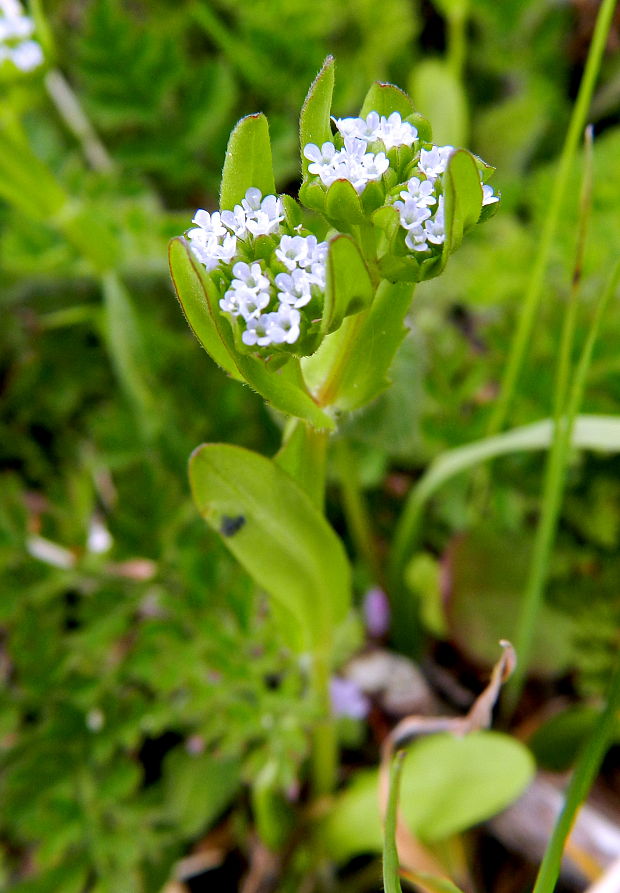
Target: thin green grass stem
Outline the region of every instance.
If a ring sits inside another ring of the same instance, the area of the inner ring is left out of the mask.
[[[397,751],[392,761],[390,768],[390,775],[389,794],[385,819],[383,857],[383,880],[385,893],[402,893],[399,875],[400,870],[398,853],[396,841],[396,832],[400,782],[405,754],[405,750]]]
[[[576,244],[576,251],[570,293],[561,336],[555,382],[553,404],[553,415],[555,426],[559,425],[565,411],[565,406],[570,387],[571,363],[577,319],[579,286],[581,281],[588,225],[591,217],[592,197],[592,127],[588,126],[585,131],[584,144],[584,169],[580,199],[580,211]]]
[[[52,69],[46,74],[44,82],[46,89],[64,124],[77,140],[87,161],[94,170],[107,174],[113,170],[114,164],[108,153],[83,109],[75,93],[62,73],[57,69]]]
[[[563,850],[579,808],[585,800],[612,739],[616,725],[616,715],[620,707],[620,659],[618,659],[610,681],[606,706],[598,718],[578,759],[565,796],[565,801],[547,846],[536,880],[533,893],[553,893],[559,875]]]
[[[362,562],[367,565],[376,583],[380,583],[382,576],[367,506],[360,484],[356,459],[346,439],[340,438],[334,442],[333,447],[341,490],[343,507],[349,530],[357,553]]]
[[[617,0],[603,0],[598,15],[585,69],[560,158],[532,273],[500,386],[500,392],[488,425],[487,433],[490,437],[504,426],[530,340],[544,284],[544,279],[558,222],[562,200],[568,185],[571,165],[579,139],[583,132],[595,85],[598,76],[615,6]]]
[[[566,400],[564,414],[555,425],[554,437],[545,472],[542,513],[537,530],[529,577],[524,596],[515,641],[519,663],[507,687],[505,702],[505,708],[509,713],[517,703],[524,683],[531,654],[537,619],[548,574],[549,560],[557,526],[574,423],[582,401],[593,350],[605,311],[617,288],[620,277],[620,260],[614,267],[597,305],[581,355],[574,374],[571,388]]]

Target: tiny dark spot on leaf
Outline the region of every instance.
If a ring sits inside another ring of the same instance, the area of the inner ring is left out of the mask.
[[[245,517],[241,515],[232,517],[224,515],[222,518],[220,525],[220,533],[224,536],[229,537],[234,535],[242,528],[246,521]]]

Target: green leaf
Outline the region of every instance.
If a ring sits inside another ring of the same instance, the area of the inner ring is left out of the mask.
[[[390,83],[374,82],[366,95],[359,115],[365,118],[372,110],[387,117],[394,111],[399,112],[403,119],[415,112],[415,108],[411,99],[402,89]]]
[[[170,269],[177,297],[187,321],[198,340],[214,361],[230,375],[234,378],[242,379],[226,345],[222,339],[212,313],[211,306],[217,307],[217,298],[213,282],[195,259],[187,242],[182,238],[174,238],[169,244],[169,259]]]
[[[327,189],[324,212],[328,219],[336,223],[339,228],[347,228],[352,224],[365,223],[365,217],[360,198],[352,184],[347,180],[337,180]]]
[[[227,147],[220,189],[220,208],[230,210],[244,198],[249,187],[257,187],[263,195],[275,194],[275,186],[268,123],[264,114],[258,113],[241,118],[231,133]]]
[[[4,129],[0,128],[0,195],[23,213],[35,220],[47,221],[65,208],[68,198],[50,170],[31,150],[27,144],[11,137]]]
[[[223,542],[258,584],[295,618],[303,646],[314,650],[329,648],[334,628],[347,614],[350,603],[350,570],[341,542],[307,495],[275,462],[250,451],[234,446],[214,444],[200,446],[190,458],[190,478],[193,496],[200,512],[210,525],[222,535]]]
[[[234,337],[230,324],[220,313],[217,294],[213,281],[194,258],[186,241],[182,239],[174,239],[170,246],[170,265],[177,295],[187,319],[198,339],[213,359],[231,376],[248,384],[277,410],[306,420],[316,428],[330,430],[334,428],[333,419],[321,410],[308,393],[300,373],[298,360],[291,358],[283,367],[271,369],[264,360],[240,353],[235,346]]]
[[[222,760],[209,753],[205,753],[195,756],[188,754],[184,748],[175,748],[165,758],[163,769],[163,783],[166,817],[174,827],[178,829],[180,834],[190,837],[207,831],[231,801],[240,785],[240,764],[234,760]]]
[[[411,832],[421,840],[428,843],[443,840],[491,817],[521,795],[534,774],[534,762],[527,748],[512,737],[493,731],[480,731],[461,737],[444,734],[432,735],[417,740],[408,748],[401,780],[400,809]],[[378,771],[371,770],[357,773],[347,788],[336,798],[333,808],[321,827],[322,837],[331,856],[340,863],[360,853],[379,852],[383,843],[378,801]]]
[[[468,127],[468,113],[466,97],[461,82],[447,63],[439,59],[428,59],[420,62],[413,67],[409,84],[411,93],[419,109],[432,117],[435,142],[440,145],[448,145],[461,146],[467,143]]]
[[[468,228],[476,223],[480,215],[482,204],[482,189],[478,169],[474,158],[467,150],[457,149],[451,156],[443,179],[445,203],[445,224],[446,236],[443,252],[443,263],[445,264],[450,254],[460,245],[464,233]]]
[[[300,144],[303,178],[307,176],[309,161],[303,156],[303,149],[310,142],[320,147],[323,143],[332,139],[332,134],[330,122],[331,107],[335,76],[335,61],[332,56],[328,56],[309,90],[300,114]]]
[[[417,740],[408,750],[403,774],[401,794],[401,807],[406,823],[415,836],[427,843],[443,840],[491,817],[511,803],[525,790],[534,773],[534,762],[527,748],[511,736],[492,731],[478,731],[460,738],[447,734],[434,735]]]
[[[239,354],[235,358],[236,365],[248,384],[262,396],[276,409],[284,413],[307,421],[319,430],[334,430],[335,426],[333,418],[321,409],[307,391],[298,360],[293,358],[280,368],[271,370],[263,360]],[[232,333],[226,333],[233,350]]]
[[[339,235],[330,240],[327,263],[327,283],[321,330],[322,334],[330,333],[339,328],[344,317],[358,312],[372,303],[374,293],[373,286],[367,268],[354,240],[346,235]]]
[[[321,836],[327,851],[335,862],[344,863],[357,854],[381,852],[383,834],[379,812],[378,797],[378,774],[376,770],[363,770],[355,773],[347,787],[337,795],[332,808],[321,826]]]
[[[349,411],[362,407],[379,395],[389,384],[387,374],[395,354],[406,332],[404,319],[410,305],[414,286],[403,283],[394,284],[382,281],[369,310],[345,319],[340,329],[326,337],[316,354],[302,361],[304,374],[321,405],[330,406]]]
[[[103,332],[109,354],[122,387],[138,412],[146,434],[152,437],[158,425],[160,416],[156,409],[154,394],[150,380],[150,368],[148,360],[148,353],[139,319],[130,296],[116,273],[107,273],[103,279]]]

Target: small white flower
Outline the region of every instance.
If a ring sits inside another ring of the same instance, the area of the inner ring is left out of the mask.
[[[445,240],[444,200],[443,196],[439,196],[437,211],[433,218],[425,222],[424,227],[426,239],[432,243],[437,245],[442,244]]]
[[[269,330],[269,314],[265,314],[264,316],[248,320],[246,329],[242,334],[242,340],[246,345],[251,346],[255,345],[262,346],[266,346],[272,343],[271,336]]]
[[[192,222],[199,228],[203,230],[208,234],[216,236],[218,238],[226,236],[228,231],[222,222],[220,213],[216,212],[210,213],[203,209],[199,209],[194,216]]]
[[[434,146],[429,150],[422,149],[420,153],[419,168],[426,176],[430,180],[434,180],[445,171],[451,154],[454,150],[453,146],[448,145],[442,147],[438,146]]]
[[[244,262],[236,262],[232,268],[234,278],[231,284],[232,289],[242,288],[256,293],[269,288],[270,282],[268,277],[263,272],[259,262],[254,262],[250,265]]]
[[[482,204],[483,206],[491,204],[499,201],[499,196],[495,195],[493,191],[493,187],[486,184],[482,184],[483,197]]]
[[[312,280],[306,271],[298,268],[289,273],[281,273],[276,275],[275,280],[278,291],[278,300],[295,308],[299,308],[304,306],[310,302],[312,296],[311,292]]]
[[[430,210],[426,207],[418,204],[410,197],[402,201],[396,201],[393,206],[398,210],[401,224],[405,229],[409,230],[416,229],[421,226],[423,222],[431,216]]]
[[[221,211],[221,222],[236,236],[243,239],[247,236],[247,216],[245,211],[241,205],[236,205],[232,211],[228,210]]]
[[[323,143],[320,148],[315,144],[310,143],[305,146],[303,151],[304,157],[310,161],[309,172],[319,176],[319,168],[330,165],[336,152],[335,144],[328,141]]]
[[[280,223],[284,220],[284,212],[281,200],[274,195],[268,195],[261,199],[261,192],[256,188],[252,187],[246,191],[246,198],[241,202],[247,216],[246,223],[247,230],[254,236],[268,235],[277,231]]]
[[[246,192],[245,198],[242,200],[241,205],[244,211],[248,214],[261,209],[261,205],[262,193],[257,187],[250,187]]]
[[[369,113],[366,119],[359,117],[351,117],[339,119],[333,118],[335,124],[340,133],[345,137],[353,137],[361,139],[367,142],[375,142],[379,137],[380,116],[375,110]]]
[[[301,316],[299,310],[286,304],[280,304],[276,312],[268,314],[269,320],[268,325],[272,343],[285,343],[292,344],[299,338],[300,332],[300,324]]]
[[[239,299],[239,314],[247,321],[251,319],[256,319],[260,317],[262,310],[266,309],[271,299],[270,292],[260,292],[256,293],[247,291],[241,289]]]
[[[402,121],[401,115],[397,112],[393,112],[388,118],[382,115],[378,130],[378,137],[383,143],[388,151],[397,146],[405,145],[411,147],[416,139],[418,134],[417,130],[411,123]]]
[[[411,250],[419,252],[430,250],[426,240],[426,235],[423,225],[409,230],[405,239],[405,243]]]
[[[0,0],[0,44],[6,44],[0,47],[0,64],[7,60],[23,72],[31,71],[40,65],[44,60],[42,48],[38,42],[29,38],[33,35],[35,28],[32,19],[24,14],[20,4],[15,0]]]
[[[307,266],[309,262],[309,246],[308,239],[302,236],[293,236],[283,235],[280,241],[279,247],[275,251],[277,258],[291,271],[295,269],[299,266]]]
[[[219,303],[221,309],[226,312],[234,316],[242,316],[246,321],[252,318],[258,318],[263,310],[267,307],[271,299],[271,294],[267,291],[261,291],[257,292],[246,288],[243,284],[238,283],[238,287],[228,289]]]
[[[381,177],[389,167],[389,161],[384,152],[380,152],[376,154],[366,153],[362,159],[362,166],[364,174],[368,181],[380,179]]]
[[[407,190],[401,191],[400,195],[405,202],[411,198],[419,207],[434,205],[437,201],[433,191],[434,185],[432,181],[428,180],[421,180],[417,177],[412,177],[407,183]]]

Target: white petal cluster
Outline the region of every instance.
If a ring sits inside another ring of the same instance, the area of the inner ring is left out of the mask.
[[[220,304],[222,309],[235,315],[241,315],[246,319],[246,328],[242,335],[243,342],[248,345],[264,347],[273,344],[294,344],[300,336],[301,316],[300,310],[312,300],[312,290],[315,286],[323,290],[325,286],[325,269],[328,246],[326,242],[318,242],[315,236],[295,236],[283,235],[274,255],[289,270],[275,275],[275,298],[278,303],[276,310],[265,313],[257,312],[245,316],[242,309],[236,314],[224,302],[234,292],[246,289],[249,284],[244,264],[235,264],[232,271],[235,278],[241,273],[242,283],[236,278],[231,282],[231,287]],[[247,274],[253,277],[255,289],[259,290],[261,310],[266,308],[271,300],[271,292],[264,290],[269,279],[261,273],[258,261]],[[257,299],[252,306],[258,303]]]
[[[421,172],[426,175],[426,179],[415,176],[408,180],[406,189],[400,192],[400,199],[393,204],[398,211],[401,225],[407,232],[405,243],[411,251],[421,252],[430,250],[429,242],[433,245],[441,245],[445,240],[445,216],[443,195],[437,193],[436,186],[438,178],[445,169],[451,153],[454,149],[450,146],[441,147],[433,146],[431,150],[422,149],[418,166]],[[434,205],[434,211],[429,210]]]
[[[323,184],[328,187],[337,180],[347,180],[353,185],[357,193],[361,193],[369,182],[380,179],[389,166],[389,161],[384,152],[373,153],[367,151],[367,143],[365,139],[354,136],[345,136],[343,148],[338,151],[332,142],[326,142],[320,147],[309,142],[304,148],[304,157],[311,162],[308,168],[310,173],[319,176]]]
[[[224,312],[245,322],[241,338],[246,345],[263,347],[271,345],[296,343],[301,333],[301,309],[311,301],[314,288],[324,291],[326,283],[327,242],[319,242],[314,235],[281,235],[274,252],[274,259],[287,270],[272,276],[261,259],[250,262],[235,259],[238,254],[238,243],[260,235],[276,235],[284,218],[281,200],[272,195],[264,197],[258,189],[250,188],[241,203],[231,211],[209,213],[204,210],[197,211],[192,221],[196,226],[187,233],[195,257],[209,272],[219,268],[225,274],[227,265],[232,264],[232,279],[218,306]]]
[[[345,137],[351,137],[361,139],[368,143],[382,142],[386,150],[403,145],[411,147],[416,139],[418,134],[417,128],[407,121],[402,121],[401,115],[397,112],[391,113],[389,117],[381,116],[375,111],[371,111],[366,119],[353,117],[338,119],[333,119],[338,130]]]
[[[421,175],[410,178],[406,184],[407,188],[400,192],[400,199],[393,204],[398,211],[401,225],[407,232],[405,243],[412,251],[421,252],[431,250],[431,245],[441,245],[445,240],[445,216],[443,195],[437,190],[439,179],[446,169],[451,155],[455,150],[453,146],[433,146],[429,149],[421,149],[417,167]],[[499,201],[499,197],[494,194],[491,186],[482,184],[483,206]],[[434,205],[434,211],[429,210]]]
[[[237,252],[237,239],[246,240],[251,237],[276,233],[284,217],[282,201],[274,195],[263,196],[259,189],[250,187],[240,205],[236,205],[233,210],[210,213],[202,209],[197,211],[192,221],[196,226],[187,233],[193,253],[208,271],[212,271],[221,263],[229,264]]]
[[[43,53],[41,47],[37,41],[31,39],[35,29],[32,19],[24,14],[20,4],[15,0],[0,0],[0,65],[6,61],[10,62],[17,68],[25,72],[31,71],[40,65],[43,61]]]

